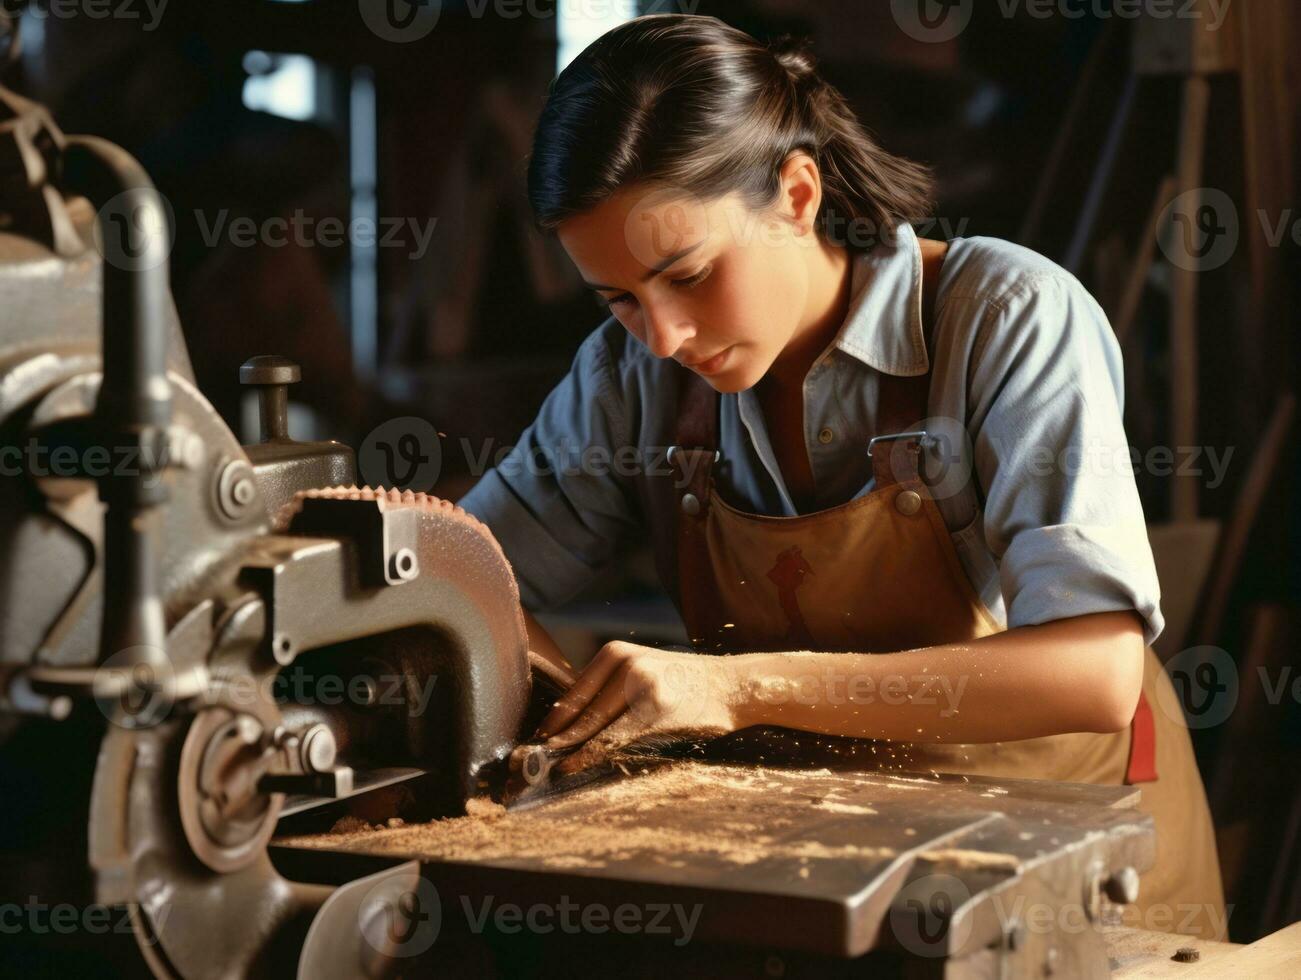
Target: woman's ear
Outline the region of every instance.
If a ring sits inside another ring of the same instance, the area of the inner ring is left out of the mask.
[[[780,173],[779,211],[796,225],[800,236],[812,232],[821,202],[822,191],[821,176],[817,163],[806,151],[792,151],[783,163]]]

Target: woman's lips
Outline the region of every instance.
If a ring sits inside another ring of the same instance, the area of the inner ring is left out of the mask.
[[[704,361],[686,365],[698,373],[704,375],[710,375],[718,373],[723,367],[732,349],[730,346],[718,354]]]

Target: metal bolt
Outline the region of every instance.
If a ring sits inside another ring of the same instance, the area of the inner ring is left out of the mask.
[[[1139,874],[1133,866],[1125,866],[1110,876],[1105,883],[1105,893],[1113,903],[1129,905],[1137,901],[1139,893]]]
[[[900,513],[906,516],[911,516],[917,513],[920,509],[922,505],[922,500],[920,496],[916,491],[910,490],[905,490],[897,495],[895,499],[895,506]]]
[[[533,786],[543,782],[550,771],[552,759],[549,751],[541,744],[527,744],[518,746],[512,751],[509,762],[512,769],[520,774],[526,784]]]
[[[300,751],[300,759],[304,769],[310,772],[325,772],[333,766],[337,759],[337,743],[331,730],[324,723],[311,726],[302,736]]]
[[[232,732],[243,744],[250,745],[258,744],[261,740],[264,732],[264,728],[261,722],[253,716],[242,714],[236,718]]]
[[[275,660],[282,665],[287,665],[293,662],[296,652],[292,638],[287,633],[280,633],[274,637],[272,645],[272,653]]]
[[[1059,955],[1058,951],[1056,947],[1050,947],[1047,952],[1043,966],[1043,972],[1045,976],[1052,976],[1056,971],[1058,963]]]
[[[697,516],[701,510],[701,504],[699,498],[692,493],[687,493],[683,495],[681,503],[682,509],[689,516]]]
[[[415,579],[419,573],[419,568],[417,556],[412,549],[403,547],[395,551],[389,558],[389,577],[397,581],[406,582]]]
[[[1026,935],[1025,927],[1019,920],[1013,920],[1008,926],[1005,932],[1006,945],[1009,951],[1016,952],[1024,946]]]
[[[231,520],[238,520],[244,517],[257,498],[257,490],[254,473],[250,465],[245,460],[230,460],[220,470],[217,486],[217,502],[222,515]]]
[[[1172,959],[1177,962],[1184,963],[1190,963],[1199,961],[1200,957],[1200,951],[1192,947],[1181,947],[1173,954]]]

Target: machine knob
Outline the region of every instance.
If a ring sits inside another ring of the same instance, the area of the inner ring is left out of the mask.
[[[261,355],[251,358],[242,365],[239,372],[241,384],[258,388],[260,423],[260,439],[263,443],[288,439],[288,386],[301,381],[301,370],[296,362],[278,355]]]

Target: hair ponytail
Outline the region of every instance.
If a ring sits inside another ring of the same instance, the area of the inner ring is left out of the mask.
[[[550,230],[570,216],[590,209],[623,187],[639,182],[681,187],[706,201],[737,190],[757,209],[772,205],[778,195],[780,168],[792,151],[805,150],[817,161],[822,176],[823,196],[818,218],[819,233],[835,243],[862,250],[891,235],[900,222],[919,223],[932,213],[933,182],[929,168],[886,152],[864,129],[840,92],[821,77],[807,43],[784,37],[768,46],[714,18],[689,15],[656,15],[637,18],[601,36],[556,78],[539,121],[529,165],[529,197],[539,227]]]
[[[866,229],[871,237],[890,234],[900,222],[917,223],[929,217],[933,207],[934,180],[928,167],[885,151],[865,129],[839,90],[821,77],[807,42],[784,37],[774,43],[771,50],[788,75],[806,114],[809,128],[813,131],[815,146],[810,150],[819,164],[823,185],[823,205],[819,217],[824,235],[843,244],[847,235],[839,229],[846,228],[851,239]]]

